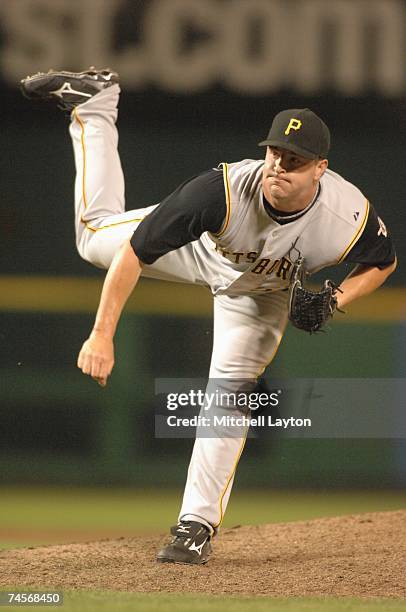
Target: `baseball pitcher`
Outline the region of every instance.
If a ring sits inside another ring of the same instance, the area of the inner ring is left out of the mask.
[[[50,71],[25,78],[21,84],[23,94],[32,99],[53,100],[71,113],[70,131],[76,163],[75,206],[76,241],[79,254],[94,265],[108,269],[94,326],[79,355],[78,367],[104,387],[114,365],[113,337],[123,308],[140,276],[203,285],[212,291],[214,303],[214,335],[209,380],[224,380],[229,390],[237,389],[242,379],[254,383],[276,354],[289,317],[295,326],[313,333],[321,328],[337,309],[377,289],[396,268],[394,245],[382,219],[358,188],[327,167],[331,135],[324,121],[308,108],[284,110],[275,116],[267,138],[259,144],[265,148],[265,159],[225,162],[186,181],[157,205],[125,212],[123,173],[117,149],[117,108],[120,91],[117,74],[110,70],[91,69],[80,73]],[[247,433],[243,426],[237,436],[196,437],[177,525],[171,528],[172,539],[158,554],[157,561],[194,564],[207,563],[211,550],[211,542],[222,522]],[[320,292],[307,291],[304,278],[320,269],[346,261],[356,265],[338,288],[328,280]]]

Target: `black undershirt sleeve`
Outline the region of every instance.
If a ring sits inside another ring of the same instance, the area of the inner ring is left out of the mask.
[[[197,176],[187,180],[161,202],[140,224],[132,236],[131,244],[137,257],[144,263],[151,264],[163,255],[199,238],[206,230],[216,234],[221,228],[225,219],[227,208],[222,169],[212,169]]]
[[[359,264],[375,267],[382,269],[394,262],[396,256],[393,242],[389,232],[383,222],[378,216],[372,205],[370,206],[367,223],[360,238],[346,256],[344,261]]]

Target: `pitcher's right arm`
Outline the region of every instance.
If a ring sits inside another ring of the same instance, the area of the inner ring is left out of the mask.
[[[104,283],[94,326],[90,335],[83,345],[79,355],[77,364],[84,374],[89,375],[102,386],[106,385],[108,377],[111,373],[114,363],[114,348],[113,339],[119,319],[126,302],[136,285],[141,274],[142,264],[136,255],[129,240],[122,245],[122,246],[115,256],[107,274]]]

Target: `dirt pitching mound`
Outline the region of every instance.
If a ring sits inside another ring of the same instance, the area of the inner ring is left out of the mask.
[[[406,598],[406,510],[391,512],[373,513],[308,521],[224,529],[214,543],[214,553],[206,567],[155,563],[155,552],[166,540],[165,536],[126,538],[85,543],[3,551],[0,555],[0,587],[14,585],[28,587],[70,589],[107,589],[138,592],[185,592],[219,594],[237,594],[279,596],[345,596]]]

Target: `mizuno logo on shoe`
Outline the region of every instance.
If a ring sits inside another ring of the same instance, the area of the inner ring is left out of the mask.
[[[50,92],[54,95],[58,96],[63,99],[63,94],[67,93],[69,94],[73,94],[90,98],[92,97],[92,95],[88,93],[86,93],[79,91],[74,90],[69,82],[66,82],[57,90]]]
[[[208,538],[206,538],[200,545],[196,546],[196,545],[193,541],[192,544],[187,548],[191,551],[195,551],[198,552],[199,555],[201,555],[203,546],[207,542]]]

